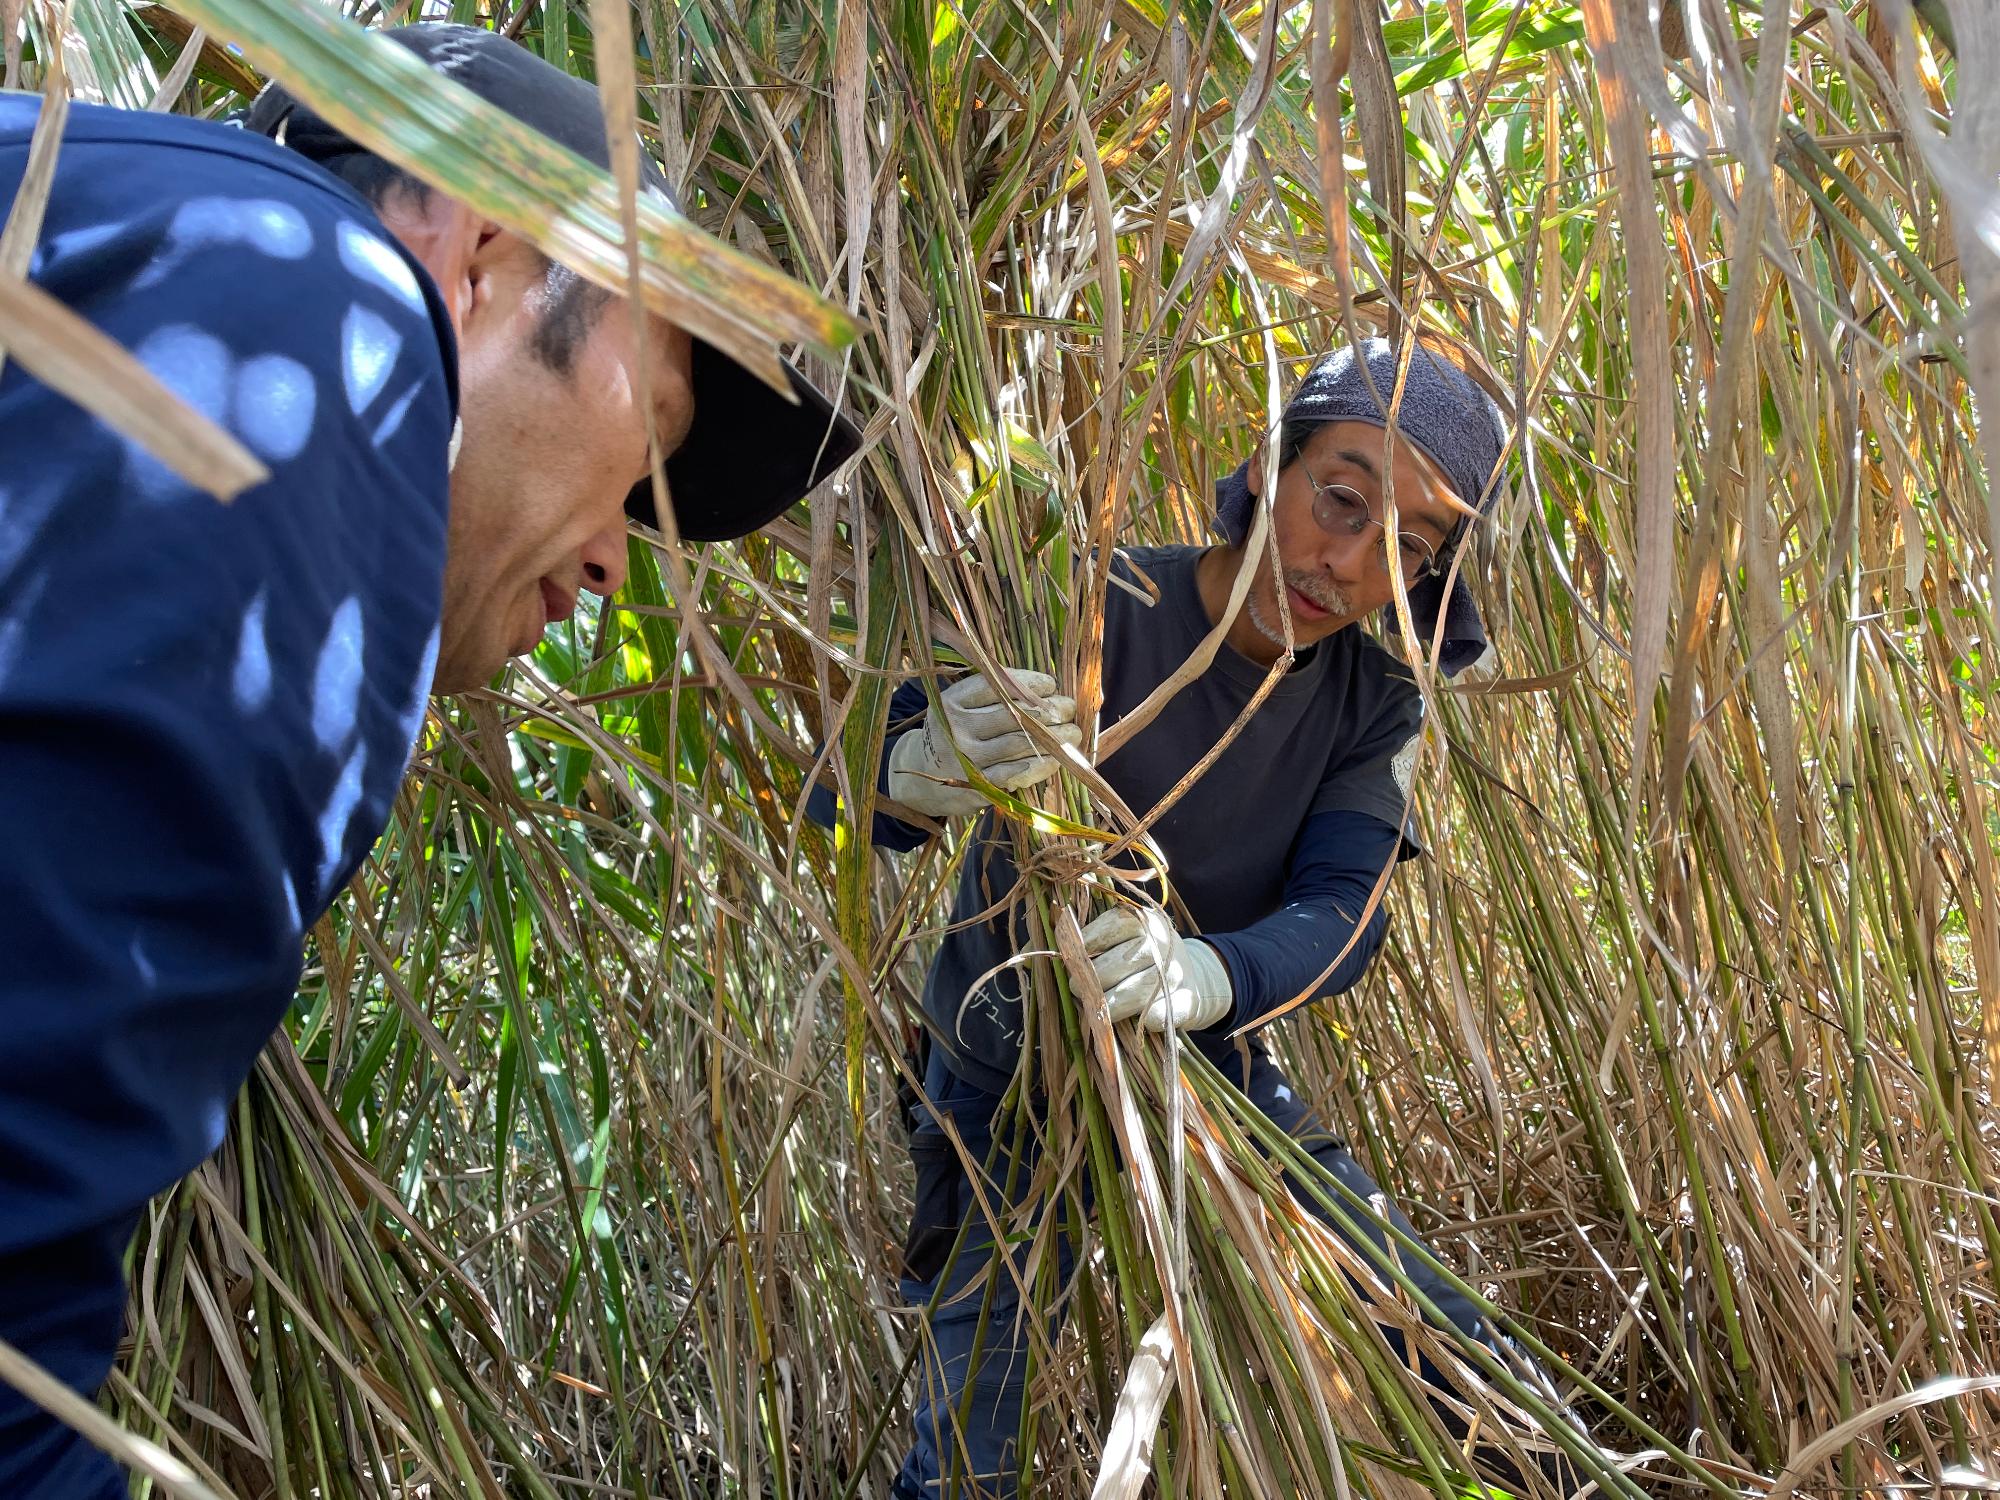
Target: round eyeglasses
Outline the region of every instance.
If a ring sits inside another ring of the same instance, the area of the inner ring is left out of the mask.
[[[1386,528],[1385,524],[1371,513],[1368,503],[1359,492],[1344,484],[1321,484],[1301,457],[1299,464],[1314,492],[1312,511],[1316,523],[1331,536],[1360,537],[1372,526]],[[1406,586],[1414,584],[1439,571],[1435,550],[1424,537],[1409,531],[1398,531],[1395,538],[1400,568]],[[1385,548],[1370,549],[1374,566],[1384,572],[1387,566]]]

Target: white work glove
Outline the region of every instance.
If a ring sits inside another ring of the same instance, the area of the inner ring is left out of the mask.
[[[1109,1019],[1114,1022],[1137,1016],[1147,1029],[1193,1031],[1210,1027],[1225,1018],[1233,1008],[1233,989],[1224,959],[1208,943],[1182,938],[1171,920],[1159,909],[1120,907],[1100,914],[1081,930],[1083,945],[1106,999]]]
[[[1014,705],[1004,701],[982,673],[954,682],[939,695],[943,713],[930,712],[922,725],[899,738],[889,756],[888,793],[894,800],[930,817],[974,814],[988,805],[986,797],[964,783],[964,772],[953,746],[989,781],[1007,791],[1020,791],[1054,775],[1060,762],[1043,753],[1020,726],[1019,716],[1030,717],[1047,728],[1050,737],[1065,745],[1081,744],[1073,699],[1057,695],[1055,678],[1031,671],[1010,668],[1006,675],[1015,686]]]

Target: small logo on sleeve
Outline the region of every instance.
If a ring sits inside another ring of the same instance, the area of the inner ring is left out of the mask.
[[[1390,769],[1396,785],[1405,798],[1409,797],[1412,777],[1421,747],[1422,736],[1420,731],[1411,736],[1393,758]]]

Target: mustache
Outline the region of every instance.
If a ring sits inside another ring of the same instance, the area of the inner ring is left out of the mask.
[[[1344,591],[1319,573],[1305,570],[1288,570],[1285,574],[1285,583],[1319,607],[1336,616],[1346,616],[1352,612],[1350,602]]]

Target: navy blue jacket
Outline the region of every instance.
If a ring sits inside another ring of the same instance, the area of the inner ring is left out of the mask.
[[[125,1255],[143,1205],[218,1146],[234,1095],[294,995],[305,932],[380,834],[425,710],[439,615],[457,355],[439,292],[359,197],[301,157],[224,125],[77,105],[71,113],[30,279],[135,354],[181,396],[245,441],[272,477],[227,505],[188,487],[155,459],[9,360],[0,379],[0,1029],[0,1335],[87,1396],[104,1381],[122,1325]],[[112,1500],[125,1486],[107,1459],[0,1384],[0,1496]],[[0,94],[0,217],[18,192],[38,105],[33,96]]]

